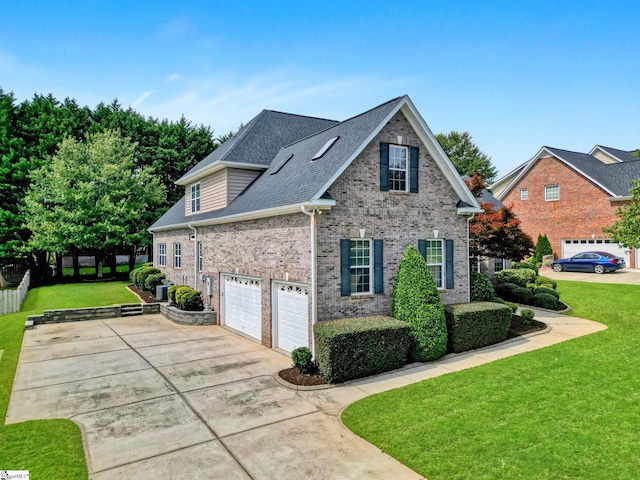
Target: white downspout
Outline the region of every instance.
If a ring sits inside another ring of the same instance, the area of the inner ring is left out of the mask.
[[[189,228],[194,231],[194,289],[197,290],[198,288],[198,260],[199,260],[198,255],[198,242],[197,229],[188,224]]]
[[[316,298],[317,286],[317,266],[316,243],[316,209],[314,209],[310,212],[306,210],[304,206],[301,206],[301,211],[310,217],[311,225],[310,231],[311,251],[311,323],[312,327],[311,338],[311,350],[314,358],[316,357],[314,336],[313,333],[313,328],[317,320],[317,302]]]
[[[470,220],[474,218],[476,214],[472,214],[467,217],[467,226],[466,230],[467,244],[467,270],[469,276],[468,279],[468,297],[467,302],[471,302],[471,281],[470,258],[470,245],[469,224]]]

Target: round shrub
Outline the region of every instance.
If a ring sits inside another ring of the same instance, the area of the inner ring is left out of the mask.
[[[512,269],[527,269],[534,270],[537,276],[538,272],[538,268],[536,264],[535,263],[521,262],[516,262],[512,264]]]
[[[161,271],[154,267],[146,266],[138,269],[139,273],[135,277],[135,285],[138,289],[143,290],[145,289],[145,283],[146,279],[149,275],[161,273]]]
[[[146,277],[144,284],[145,290],[150,292],[155,293],[156,286],[163,284],[166,278],[165,274],[159,273],[154,273],[156,274],[151,274]]]
[[[176,300],[175,296],[177,289],[182,287],[182,285],[174,285],[170,287],[169,288],[167,294],[171,305],[176,305]]]
[[[129,274],[129,278],[131,282],[135,285],[137,280],[136,280],[138,275],[140,272],[140,268],[139,268],[132,270]]]
[[[517,310],[518,306],[516,303],[510,302],[505,302],[506,305],[511,308],[513,314],[515,314]]]
[[[531,289],[523,287],[516,286],[513,292],[515,296],[518,303],[532,305],[534,304],[534,295]]]
[[[535,280],[535,284],[539,286],[545,285],[549,285],[555,290],[557,286],[557,285],[556,281],[555,281],[550,278],[543,276],[538,276]]]
[[[475,271],[471,273],[471,280],[470,284],[471,288],[471,301],[491,301],[495,295],[495,290],[490,280],[484,275]]]
[[[532,320],[534,319],[535,313],[535,312],[529,309],[523,309],[520,314],[522,321],[525,325],[530,325]]]
[[[181,298],[179,306],[182,310],[189,311],[202,311],[204,307],[202,296],[202,293],[196,290],[187,287],[190,291],[182,292]]]
[[[425,362],[440,358],[446,353],[447,343],[447,334],[444,307],[432,276],[423,258],[414,246],[409,246],[399,266],[393,290],[391,315],[395,318],[411,325],[412,343],[409,354],[412,360]]]
[[[508,282],[503,283],[496,284],[495,291],[497,296],[507,301],[518,301],[517,297],[514,292],[518,285]]]
[[[552,310],[556,309],[558,305],[558,300],[554,296],[547,293],[537,293],[534,297],[535,305],[544,308]]]
[[[306,347],[300,347],[295,349],[291,352],[291,356],[293,367],[297,368],[301,374],[306,374],[311,372],[313,368],[312,357],[312,353],[310,349]]]
[[[534,295],[539,293],[543,293],[553,295],[558,301],[559,299],[559,293],[555,290],[551,288],[540,286],[541,287],[536,287],[534,290]]]
[[[178,288],[174,291],[174,295],[175,303],[178,308],[182,309],[182,295],[192,290],[192,288],[187,286],[182,285],[184,286],[178,286]]]
[[[496,276],[496,280],[498,284],[503,283],[513,283],[522,287],[526,287],[528,283],[535,283],[536,274],[534,270],[528,269],[506,269],[501,271],[497,272]]]

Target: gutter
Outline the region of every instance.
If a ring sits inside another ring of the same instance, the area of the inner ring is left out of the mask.
[[[317,321],[317,266],[316,243],[316,213],[321,213],[321,211],[315,208],[310,211],[308,211],[303,204],[301,207],[301,211],[310,217],[310,222],[311,260],[311,342],[311,350],[314,359],[316,357],[314,336],[313,332],[313,328]]]
[[[194,285],[194,289],[197,290],[198,284],[197,274],[198,270],[198,242],[197,229],[191,226],[193,225],[189,224],[188,225],[189,228],[194,231]]]

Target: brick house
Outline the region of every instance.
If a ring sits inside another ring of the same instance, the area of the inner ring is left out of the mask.
[[[296,347],[312,345],[312,325],[317,321],[348,317],[390,313],[392,287],[399,263],[408,245],[415,245],[424,255],[445,303],[469,301],[468,219],[481,209],[408,97],[404,95],[342,122],[263,110],[235,135],[175,182],[185,187],[185,196],[149,228],[154,236],[155,263],[174,284],[187,284],[205,292],[222,323],[266,345],[289,351]]]
[[[543,147],[534,157],[491,185],[494,195],[505,204],[511,205],[521,221],[523,230],[536,240],[539,234],[547,234],[556,258],[566,258],[585,251],[605,251],[625,258],[627,267],[640,268],[637,249],[628,249],[614,243],[602,232],[602,228],[611,225],[617,219],[616,209],[629,201],[629,193],[632,180],[640,179],[640,158],[633,156],[632,152],[597,145],[588,154],[547,147]]]

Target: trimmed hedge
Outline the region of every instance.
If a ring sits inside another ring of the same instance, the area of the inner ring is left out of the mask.
[[[174,299],[174,303],[177,308],[187,311],[202,311],[204,308],[202,297],[202,293],[188,286],[177,286],[175,289],[171,286],[169,290]]]
[[[446,352],[446,323],[443,305],[436,285],[423,257],[414,246],[409,246],[399,266],[393,289],[391,314],[394,318],[408,323],[411,327],[412,340],[409,355],[412,360],[425,362],[441,358]]]
[[[534,296],[539,293],[543,293],[548,294],[554,296],[558,301],[560,296],[557,291],[551,288],[545,287],[540,286],[533,289]]]
[[[406,363],[411,340],[411,327],[407,323],[389,317],[375,316],[318,322],[314,326],[314,334],[318,367],[320,372],[328,382],[338,383],[400,368]]]
[[[146,280],[148,276],[155,274],[159,274],[162,272],[160,270],[154,267],[149,266],[145,266],[133,270],[130,274],[130,279],[138,289],[142,290],[146,290],[145,285]]]
[[[182,287],[182,285],[174,285],[170,287],[169,287],[167,295],[169,300],[170,304],[175,306],[176,304],[176,300],[175,296],[177,289]]]
[[[526,287],[530,283],[534,283],[537,276],[535,271],[527,268],[521,269],[505,269],[496,273],[496,280],[498,284],[505,283],[512,283],[517,285],[521,287]]]
[[[556,289],[557,285],[556,281],[550,278],[543,276],[539,276],[534,280],[535,285],[539,286],[548,285],[554,290]]]
[[[539,272],[538,266],[534,263],[530,262],[516,262],[512,263],[512,269],[530,269],[535,271],[537,276]]]
[[[456,353],[474,349],[500,342],[506,339],[511,324],[512,310],[507,306],[492,302],[473,302],[458,304],[446,305],[445,310],[448,334],[447,351]]]
[[[492,283],[486,276],[478,272],[474,271],[471,274],[470,288],[471,286],[471,301],[491,301],[495,296],[495,291]]]
[[[558,299],[554,296],[550,294],[546,293],[538,293],[534,295],[534,299],[535,305],[543,308],[552,310],[556,310],[558,306]]]
[[[145,290],[155,294],[156,286],[161,285],[165,282],[166,278],[165,274],[159,273],[155,273],[147,276],[144,282]]]

